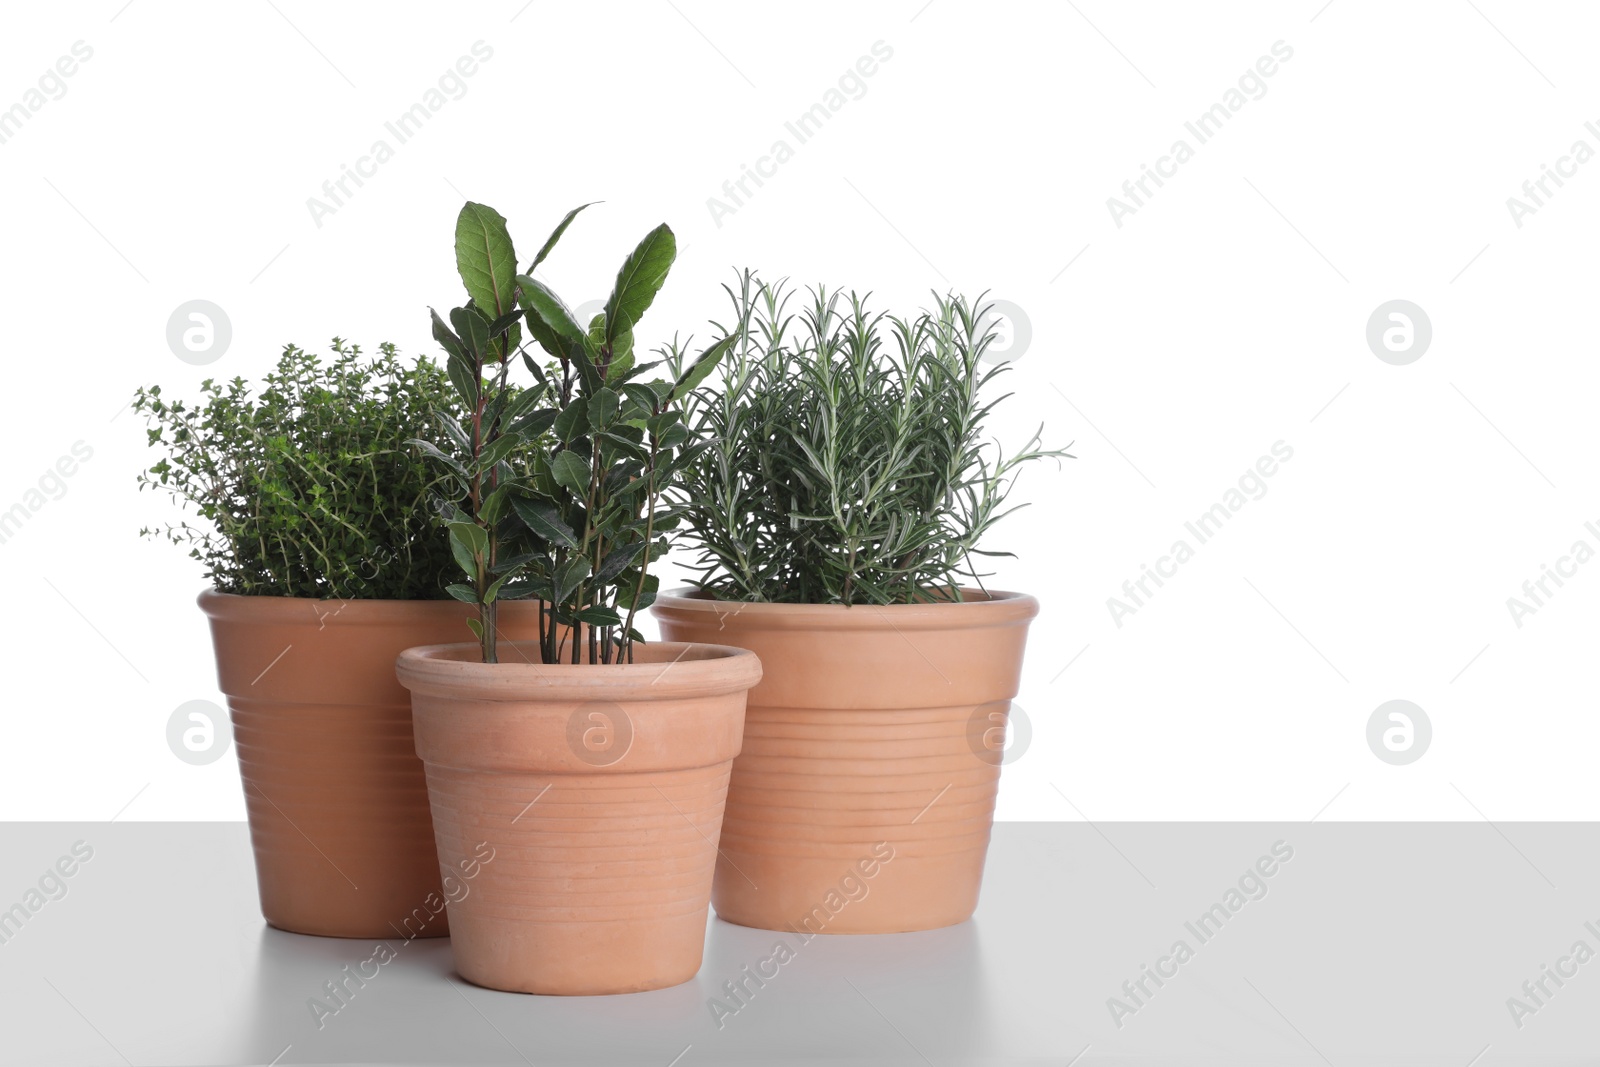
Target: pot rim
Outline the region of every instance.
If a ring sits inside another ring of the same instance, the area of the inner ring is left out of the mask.
[[[409,599],[320,598],[230,594],[209,587],[198,595],[197,603],[208,618],[260,622],[290,622],[355,623],[391,620],[398,617],[435,616],[455,617],[472,610],[472,606],[448,597],[441,599]],[[531,611],[538,601],[502,601],[506,604],[527,603]]]
[[[754,651],[710,643],[657,641],[637,646],[653,657],[649,661],[620,664],[545,664],[533,661],[486,664],[477,659],[480,647],[474,642],[414,646],[401,652],[396,661],[396,671],[402,685],[416,694],[508,702],[536,699],[541,701],[654,700],[715,696],[746,691],[761,680],[762,666]],[[501,642],[502,657],[506,648],[537,650],[536,641]]]
[[[738,616],[742,627],[769,629],[843,630],[858,631],[892,629],[929,630],[970,629],[1026,623],[1039,613],[1039,601],[1029,593],[963,587],[963,594],[972,598],[961,601],[882,605],[806,604],[718,600],[696,588],[684,587],[660,594],[649,610],[658,616],[685,622],[713,615],[721,626]]]

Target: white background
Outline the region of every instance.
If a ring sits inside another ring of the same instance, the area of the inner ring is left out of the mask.
[[[1027,473],[1019,512],[989,546],[1018,552],[992,583],[1041,598],[1021,697],[1033,738],[1006,772],[998,815],[1010,819],[1595,819],[1593,654],[1600,562],[1582,569],[1518,629],[1505,602],[1600,519],[1590,462],[1597,448],[1593,254],[1600,161],[1584,167],[1518,228],[1505,203],[1600,120],[1596,12],[1581,5],[1349,0],[1191,5],[893,3],[780,5],[667,0],[594,9],[542,0],[449,6],[108,2],[10,9],[0,44],[0,109],[16,103],[79,40],[94,54],[0,149],[7,303],[6,444],[0,510],[11,507],[79,440],[94,456],[0,551],[0,586],[7,590],[0,819],[242,819],[234,760],[191,768],[167,751],[166,719],[184,701],[218,700],[195,563],[136,532],[170,514],[134,477],[152,459],[128,398],[141,382],[187,396],[204,376],[260,376],[286,341],[317,347],[333,335],[431,353],[426,307],[459,303],[451,234],[463,197],[501,209],[526,251],[573,205],[598,198],[546,267],[571,302],[604,296],[620,258],[659,220],[675,226],[681,256],[648,322],[652,340],[705,330],[736,267],[869,290],[901,312],[946,288],[1013,301],[1032,322],[996,430],[1015,445],[1041,422],[1051,443],[1075,442],[1076,461]],[[1141,610],[1116,624],[1106,605],[1279,440],[1294,456]],[[1395,697],[1416,701],[1432,718],[1432,748],[1411,766],[1388,766],[1367,749],[1367,717]],[[225,308],[234,336],[221,360],[203,369],[180,362],[165,343],[168,315],[197,297]],[[1432,319],[1432,347],[1407,367],[1380,362],[1364,339],[1369,314],[1395,298],[1416,301]],[[494,54],[410,143],[385,130],[481,39]],[[1294,53],[1208,144],[1184,131],[1280,40]],[[893,54],[803,146],[783,126],[818,102],[880,40]],[[1119,228],[1106,202],[1181,137],[1196,155]],[[383,137],[396,155],[319,226],[306,202]],[[781,138],[795,157],[720,221],[706,203]]]

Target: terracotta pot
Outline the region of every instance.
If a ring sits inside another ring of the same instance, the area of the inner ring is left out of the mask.
[[[761,665],[750,652],[714,645],[657,643],[636,647],[635,663],[619,665],[482,664],[470,644],[409,649],[397,661],[398,678],[412,693],[417,752],[425,763],[438,853],[443,864],[474,875],[449,902],[454,957],[461,977],[488,988],[529,993],[602,994],[656,989],[688,981],[699,970],[730,765],[741,744],[747,690],[761,677]]]
[[[456,601],[346,601],[207,593],[198,600],[210,620],[221,689],[228,697],[256,861],[262,913],[269,925],[292,932],[340,937],[444,936],[448,932],[422,767],[413,746],[409,695],[394,677],[394,659],[405,647],[471,636],[465,624],[474,609]],[[537,639],[538,602],[503,602],[500,626],[514,638]]]
[[[1027,628],[1039,605],[1028,595],[968,590],[965,602],[878,607],[719,602],[684,589],[659,598],[652,608],[666,641],[716,641],[753,650],[763,662],[763,679],[750,693],[743,752],[734,763],[713,896],[714,909],[726,921],[753,927],[833,933],[882,933],[930,929],[963,922],[975,911],[993,818],[1007,714],[1018,688]]]

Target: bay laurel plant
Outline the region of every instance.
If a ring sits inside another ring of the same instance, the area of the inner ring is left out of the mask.
[[[459,404],[443,370],[428,360],[402,361],[391,344],[382,344],[376,358],[363,357],[361,348],[335,337],[329,359],[288,344],[258,393],[242,378],[203,381],[200,400],[169,399],[157,385],[137,390],[132,407],[146,418],[148,445],[162,457],[137,477],[141,488],[169,494],[198,517],[140,531],[187,547],[217,591],[239,595],[355,599],[432,599],[444,597],[444,581],[454,567],[448,547],[440,543],[432,504],[441,478],[411,445],[412,438],[437,434],[440,417],[459,413]]]
[[[448,586],[449,594],[479,608],[471,625],[485,663],[498,662],[497,603],[505,599],[537,598],[541,601],[539,653],[543,663],[610,663],[632,661],[636,613],[654,601],[659,581],[648,566],[665,553],[680,512],[663,504],[662,493],[707,447],[683,422],[682,401],[713,369],[730,340],[711,347],[692,363],[676,348],[678,377],[641,379],[665,360],[637,361],[633,331],[663,285],[676,255],[675,237],[665,223],[648,233],[623,263],[603,310],[583,325],[558,295],[533,276],[584,206],[569,211],[521,271],[505,218],[488,206],[468,202],[457,217],[456,264],[470,300],[443,318],[434,311],[431,324],[465,414],[461,420],[445,415],[441,442],[417,441],[452,486],[444,516],[451,551],[464,578]],[[520,451],[531,456],[526,472],[506,461]],[[533,385],[519,388],[510,379],[525,370]],[[526,349],[531,345],[548,358],[546,367]]]
[[[986,397],[986,388],[1008,368],[982,359],[995,337],[984,303],[934,294],[934,307],[906,320],[868,309],[867,297],[815,288],[802,301],[782,282],[771,286],[746,270],[729,292],[733,322],[720,330],[731,347],[716,380],[696,390],[687,406],[692,429],[712,442],[690,464],[673,496],[687,523],[686,541],[700,548],[698,587],[721,600],[816,604],[883,604],[962,599],[962,580],[982,583],[972,557],[1010,555],[978,547],[997,522],[1011,511],[1004,503],[1021,468],[1039,459],[1072,457],[1064,450],[1040,448],[1040,432],[1008,455],[985,436],[986,420],[1005,397]]]

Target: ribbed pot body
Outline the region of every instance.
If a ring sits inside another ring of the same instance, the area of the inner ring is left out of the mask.
[[[444,936],[448,931],[422,765],[414,748],[409,693],[395,680],[395,658],[407,647],[469,638],[470,606],[453,601],[350,601],[228,595],[207,591],[198,600],[210,622],[221,689],[228,700],[255,856],[262,912],[269,925],[293,932],[350,938]],[[500,625],[510,639],[537,639],[538,603],[509,601],[501,606]]]
[[[1039,609],[1034,598],[1014,593],[968,591],[964,601],[887,607],[723,603],[687,593],[660,597],[653,608],[666,641],[717,641],[757,652],[764,676],[750,694],[743,748],[733,767],[713,896],[715,911],[726,921],[762,928],[835,933],[885,933],[936,928],[965,921],[976,908],[993,818],[1009,706],[1018,689],[1028,624]]]
[[[746,694],[762,670],[754,654],[723,646],[658,643],[637,646],[633,664],[578,665],[482,664],[470,645],[410,649],[398,659],[398,676],[412,694],[417,750],[425,764],[438,855],[446,868],[460,871],[461,883],[448,898],[457,970],[470,982],[505,991],[569,995],[635,992],[680,984],[698,972],[731,763],[741,744]]]

